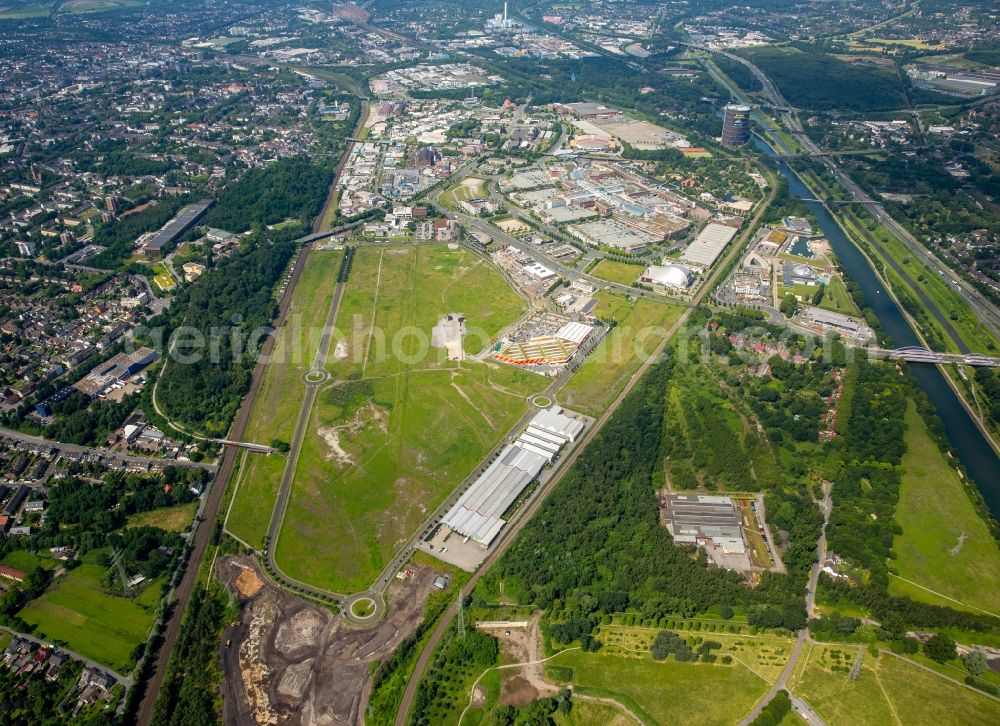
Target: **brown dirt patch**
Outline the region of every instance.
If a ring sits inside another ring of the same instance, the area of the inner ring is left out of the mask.
[[[257,594],[263,587],[264,583],[255,570],[242,568],[239,574],[233,582],[234,587],[241,598],[251,598]]]
[[[502,705],[521,706],[528,704],[537,699],[539,695],[539,691],[526,679],[522,676],[518,675],[504,681],[503,683],[499,700]]]
[[[409,565],[414,574],[405,581],[394,581],[388,592],[388,616],[365,630],[350,626],[327,609],[284,592],[265,579],[252,559],[225,557],[217,565],[217,577],[240,596],[243,607],[239,620],[227,629],[225,637],[233,640],[231,648],[221,648],[224,673],[225,723],[239,723],[251,719],[256,723],[329,726],[361,724],[371,687],[372,663],[388,659],[399,643],[414,632],[423,615],[424,606],[437,573],[431,566]]]

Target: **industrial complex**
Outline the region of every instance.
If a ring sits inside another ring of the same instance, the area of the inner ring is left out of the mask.
[[[520,435],[511,443],[507,445],[463,493],[421,546],[443,560],[472,571],[485,557],[489,548],[499,536],[526,489],[539,478],[545,467],[553,462],[563,447],[576,441],[585,428],[584,420],[574,415],[568,415],[559,405],[539,411]]]

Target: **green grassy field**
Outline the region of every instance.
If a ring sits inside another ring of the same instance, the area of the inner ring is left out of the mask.
[[[780,297],[790,294],[794,295],[800,298],[800,302],[811,306],[813,297],[818,291],[818,287],[802,284],[787,286],[782,286],[779,292]]]
[[[138,644],[147,640],[160,596],[162,580],[151,582],[134,601],[105,594],[100,589],[100,580],[104,570],[89,560],[58,579],[41,597],[28,603],[19,614],[24,621],[36,627],[35,636],[63,644],[68,648],[121,673],[127,672],[132,665],[130,655]]]
[[[878,677],[903,725],[934,724],[941,726],[962,726],[979,723],[984,724],[1000,722],[1000,702],[984,694],[924,670],[902,659],[889,655],[883,655],[878,662]]]
[[[880,725],[893,723],[909,726],[934,723],[945,726],[996,722],[1000,715],[1000,702],[964,685],[923,669],[905,659],[884,652],[876,659],[866,652],[859,678],[854,683],[847,680],[857,652],[857,646],[809,644],[789,685],[795,694],[805,699],[830,726]]]
[[[965,344],[974,352],[991,355],[997,350],[998,342],[989,329],[980,322],[971,308],[957,292],[940,275],[933,272],[920,261],[893,235],[879,224],[874,231],[867,230],[877,241],[886,256],[890,256],[907,274],[918,288],[925,293],[945,317]],[[949,350],[955,351],[954,343],[937,321],[928,313],[931,323],[948,345]],[[864,223],[848,214],[844,220],[857,231]],[[897,285],[909,287],[894,271],[890,274]]]
[[[647,655],[623,655],[607,653],[585,653],[575,650],[565,652],[546,663],[546,673],[558,681],[568,675],[567,668],[572,670],[570,681],[583,693],[610,697],[622,703],[648,721],[665,725],[696,722],[701,725],[737,723],[769,688],[769,684],[739,664],[728,665],[679,663],[671,659],[658,663]]]
[[[157,527],[166,531],[180,533],[189,529],[197,511],[198,502],[194,501],[183,505],[152,510],[132,515],[128,518],[126,527],[135,527],[146,526]]]
[[[47,551],[45,554],[35,554],[22,550],[13,550],[3,557],[0,563],[29,573],[39,566],[47,570],[53,570],[59,562],[49,556]]]
[[[524,311],[524,303],[492,265],[466,249],[452,250],[443,244],[398,248],[362,248],[357,253],[350,280],[338,316],[336,337],[326,366],[335,379],[394,375],[403,369],[438,368],[446,361],[444,351],[428,348],[430,330],[445,313],[456,312],[465,313],[467,332],[462,345],[466,354],[475,354],[485,349],[499,331],[517,319]]]
[[[645,268],[641,265],[628,264],[606,259],[602,259],[590,272],[593,276],[612,282],[630,286],[635,284],[640,274]]]
[[[269,445],[274,439],[290,442],[305,391],[302,377],[312,364],[331,303],[343,252],[311,250],[293,294],[290,306],[272,352],[273,365],[268,366],[256,398],[244,439]],[[287,458],[279,454],[263,455],[244,453],[238,472],[235,499],[226,522],[227,530],[254,547],[262,546]]]
[[[557,726],[591,726],[598,724],[605,726],[633,726],[634,722],[623,709],[612,704],[585,700],[586,696],[582,697],[578,694],[573,699],[571,711],[567,716],[558,711],[551,715]]]
[[[964,485],[931,438],[914,404],[910,401],[905,417],[907,428],[905,435],[907,450],[902,463],[905,471],[895,517],[903,532],[894,538],[893,548],[897,556],[893,564],[899,575],[952,599],[947,600],[894,577],[890,579],[890,592],[930,603],[962,608],[956,601],[966,604],[965,609],[977,608],[1000,614],[996,595],[1000,590],[1000,549],[963,489]],[[963,532],[967,537],[957,555],[949,554]]]
[[[714,632],[707,630],[707,624],[703,624],[706,629],[696,632],[687,630],[682,627],[668,628],[684,638],[697,637],[718,642],[722,647],[712,652],[720,658],[728,654],[738,663],[765,679],[772,681],[777,680],[788,661],[794,642],[787,637],[771,636],[753,636],[723,632],[720,628]],[[656,635],[662,628],[610,625],[601,625],[597,636],[609,653],[624,655],[648,651]]]
[[[819,307],[831,311],[849,315],[860,315],[859,310],[848,293],[842,279],[838,276],[834,275],[826,286],[824,295]]]
[[[563,405],[593,416],[599,414],[620,392],[642,363],[642,355],[652,353],[665,336],[668,329],[682,314],[684,307],[641,298],[631,304],[623,297],[600,290],[595,296],[598,301],[595,314],[603,318],[615,318],[619,324],[595,350],[559,392],[558,399]]]
[[[426,348],[430,330],[444,312],[464,312],[469,330],[481,329],[483,336],[465,342],[466,352],[479,351],[494,334],[521,315],[523,303],[492,266],[466,249],[449,250],[445,244],[396,249],[366,248],[359,250],[341,308],[338,327],[352,331],[336,343],[328,367],[335,379],[319,392],[297,465],[289,505],[276,547],[277,562],[289,576],[339,592],[354,592],[366,588],[392,555],[527,410],[530,396],[545,387],[545,378],[495,363],[445,361],[443,351]]]
[[[877,726],[894,723],[892,712],[879,686],[875,673],[875,661],[867,652],[858,681],[850,682],[847,677],[857,652],[857,646],[842,645],[832,646],[808,644],[797,665],[796,673],[790,684],[794,693],[805,699],[830,726],[853,724]]]
[[[440,194],[439,200],[444,204],[451,207],[457,208],[459,203],[474,198],[483,198],[486,194],[486,182],[482,179],[470,177],[462,180]]]
[[[162,291],[165,292],[172,290],[177,287],[177,283],[167,270],[163,264],[156,264],[151,267],[150,273],[156,286]]]

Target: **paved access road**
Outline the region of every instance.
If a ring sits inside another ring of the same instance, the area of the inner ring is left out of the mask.
[[[815,595],[819,577],[826,555],[826,530],[832,510],[831,482],[827,481],[823,485],[823,498],[817,503],[823,515],[824,519],[818,543],[817,560],[814,564],[807,584],[806,603],[807,617],[812,618],[815,607]],[[759,715],[762,710],[780,690],[787,690],[787,682],[794,672],[804,645],[811,640],[808,628],[803,628],[799,633],[788,662],[778,679],[740,723],[740,726],[748,726]],[[823,720],[804,700],[790,692],[793,708],[805,717],[810,724],[824,724]]]
[[[809,153],[822,161],[841,186],[858,202],[868,205],[872,212],[884,226],[933,272],[939,274],[972,308],[981,321],[996,334],[1000,334],[1000,310],[974,287],[934,255],[887,212],[880,202],[874,200],[837,165],[834,157],[824,153],[804,131],[796,109],[789,104],[769,77],[758,67],[748,60],[732,53],[722,52],[729,59],[740,63],[750,70],[761,83],[765,93],[780,114],[783,124]],[[933,311],[937,310],[936,306],[928,306]]]
[[[185,460],[171,460],[127,454],[104,448],[63,443],[42,437],[25,434],[15,430],[0,427],[0,438],[5,438],[37,446],[46,446],[55,448],[68,453],[94,455],[129,463],[147,465],[154,464],[201,468],[213,472],[219,468],[215,463],[196,462]]]
[[[133,684],[133,679],[131,675],[123,675],[118,673],[105,665],[96,662],[86,657],[68,649],[60,645],[56,645],[48,641],[42,640],[32,635],[27,634],[8,628],[4,626],[0,626],[0,630],[5,631],[16,637],[24,639],[34,643],[42,647],[53,648],[54,652],[64,653],[90,667],[109,674],[122,684],[127,688]]]

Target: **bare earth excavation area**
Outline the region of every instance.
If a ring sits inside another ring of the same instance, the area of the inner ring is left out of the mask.
[[[395,580],[388,592],[389,615],[370,629],[354,629],[325,609],[288,594],[268,582],[251,558],[229,557],[218,563],[217,574],[243,606],[239,621],[227,629],[226,637],[232,644],[221,648],[227,677],[224,687],[227,723],[250,723],[331,726],[357,723],[370,687],[371,662],[386,658],[402,640],[411,635],[421,620],[424,605],[437,572],[430,567],[411,565],[413,575],[404,581]]]

